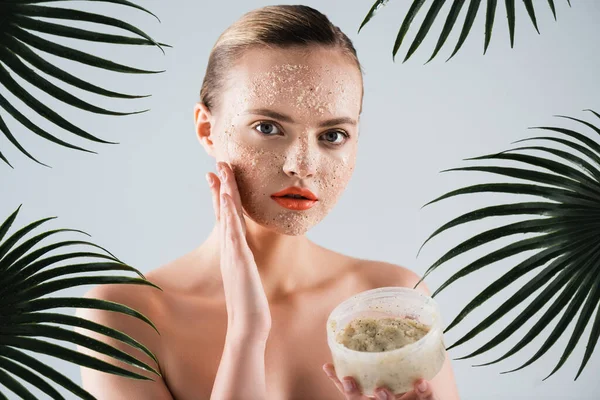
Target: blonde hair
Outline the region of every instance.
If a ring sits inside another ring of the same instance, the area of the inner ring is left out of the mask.
[[[229,71],[233,67],[244,51],[256,46],[278,47],[283,48],[300,45],[321,45],[340,50],[349,57],[350,61],[355,63],[362,75],[363,71],[357,56],[356,51],[350,39],[322,13],[310,7],[301,5],[277,5],[263,7],[249,12],[244,15],[221,34],[211,51],[206,72],[200,93],[200,101],[209,109],[218,106],[217,94],[225,89],[224,82]]]

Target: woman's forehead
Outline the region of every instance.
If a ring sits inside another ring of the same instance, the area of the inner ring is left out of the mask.
[[[300,84],[309,82],[316,83],[329,83],[332,77],[337,77],[341,79],[361,81],[359,69],[350,59],[339,50],[317,46],[310,47],[272,48],[254,48],[246,50],[232,71],[237,77],[246,81],[269,80],[273,83]]]
[[[332,50],[316,50],[312,54],[286,49],[275,49],[277,50],[249,51],[231,72],[229,83],[229,92],[238,102],[260,107],[270,107],[276,105],[283,107],[293,107],[301,110],[323,113],[359,113],[362,91],[362,82],[360,71],[341,52]]]

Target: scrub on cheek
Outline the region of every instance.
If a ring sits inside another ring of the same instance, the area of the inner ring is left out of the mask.
[[[343,192],[352,174],[354,166],[354,160],[344,158],[338,161],[324,160],[319,162],[311,187],[318,197],[318,201],[311,209],[303,211],[297,211],[286,209],[278,205],[270,196],[274,193],[295,184],[292,178],[285,174],[284,167],[288,161],[287,155],[241,143],[235,139],[233,134],[226,143],[227,151],[227,160],[231,165],[236,177],[244,211],[249,218],[261,225],[282,234],[291,235],[302,235],[319,222],[329,213]],[[315,162],[311,160],[306,162]]]
[[[249,218],[261,225],[282,234],[291,235],[302,235],[324,218],[337,202],[353,173],[356,155],[356,141],[349,141],[342,150],[317,138],[315,132],[321,133],[323,129],[297,131],[294,137],[288,134],[283,137],[268,137],[246,123],[242,123],[240,115],[246,110],[256,108],[278,108],[298,121],[297,129],[313,124],[315,120],[324,119],[323,115],[347,115],[350,110],[356,110],[361,97],[347,95],[345,85],[356,85],[355,76],[345,77],[337,71],[300,65],[283,64],[273,66],[262,72],[248,75],[244,81],[230,87],[229,117],[220,140],[224,160],[231,165],[236,177],[244,211]],[[319,198],[316,204],[308,210],[292,210],[284,208],[272,199],[271,195],[288,187],[300,185],[309,189]],[[306,173],[310,170],[310,176],[300,176]]]

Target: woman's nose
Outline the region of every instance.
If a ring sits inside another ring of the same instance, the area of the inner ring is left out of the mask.
[[[318,150],[312,149],[307,139],[297,140],[294,146],[290,146],[284,166],[284,172],[289,176],[304,179],[314,176],[316,172],[316,167],[318,155]]]

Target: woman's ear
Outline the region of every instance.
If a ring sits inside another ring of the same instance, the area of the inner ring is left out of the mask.
[[[215,157],[214,136],[212,133],[211,113],[204,103],[195,103],[194,110],[194,119],[196,134],[200,142],[208,154]]]

